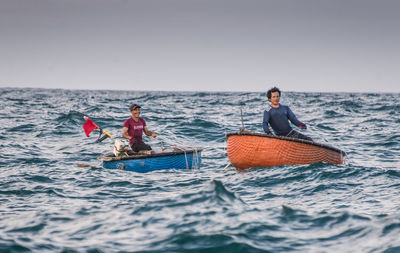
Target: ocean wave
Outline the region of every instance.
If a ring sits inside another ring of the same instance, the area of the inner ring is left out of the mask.
[[[0,196],[0,251],[9,252],[27,251],[74,252],[152,252],[156,251],[195,252],[394,252],[398,250],[399,219],[398,194],[400,171],[397,147],[400,141],[397,133],[399,94],[325,93],[282,92],[281,102],[290,105],[297,117],[308,125],[308,129],[302,132],[321,142],[343,149],[349,158],[343,166],[323,163],[252,168],[244,171],[230,167],[226,151],[226,133],[239,130],[244,125],[246,129],[262,132],[262,114],[269,104],[265,93],[245,92],[179,92],[58,90],[1,88],[0,121],[3,127],[0,131],[0,172],[2,178]],[[142,105],[142,117],[146,120],[149,130],[159,133],[157,138],[143,137],[144,141],[153,147],[194,146],[203,148],[201,168],[194,170],[177,170],[142,173],[104,169],[97,156],[112,152],[113,144],[110,140],[96,143],[98,131],[87,138],[82,128],[84,114],[116,138],[121,138],[122,123],[130,116],[129,106],[132,102]],[[77,167],[78,163],[86,164],[90,167]]]

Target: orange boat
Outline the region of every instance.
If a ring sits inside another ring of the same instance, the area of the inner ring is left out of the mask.
[[[337,148],[328,145],[306,140],[288,137],[269,135],[262,133],[258,133],[245,130],[240,131],[227,134],[227,151],[229,159],[232,165],[239,169],[245,169],[255,167],[269,167],[281,165],[312,164],[312,163],[323,162],[334,164],[343,164],[346,153]]]

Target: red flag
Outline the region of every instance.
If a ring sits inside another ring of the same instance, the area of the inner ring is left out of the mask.
[[[89,119],[91,118],[85,117],[86,121],[83,126],[83,128],[88,138],[89,136],[89,135],[93,130],[98,129],[98,127],[94,122]]]

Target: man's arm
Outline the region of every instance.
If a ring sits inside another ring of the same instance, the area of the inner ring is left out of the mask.
[[[157,137],[157,133],[149,131],[146,125],[144,128],[144,133],[148,136],[152,136],[153,138]]]
[[[307,128],[305,124],[298,120],[294,113],[291,111],[290,107],[287,107],[288,111],[288,117],[291,122],[295,125],[300,128],[305,129]]]
[[[128,132],[128,128],[127,127],[123,127],[122,132],[122,137],[124,137],[124,138],[129,140],[133,137],[129,136]]]
[[[263,123],[263,128],[265,133],[270,134],[271,134],[271,132],[269,128],[269,112],[265,110],[264,112]]]

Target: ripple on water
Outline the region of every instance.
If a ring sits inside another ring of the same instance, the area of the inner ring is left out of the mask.
[[[300,120],[304,121],[309,127],[304,133],[342,149],[348,154],[348,161],[343,165],[323,164],[279,166],[268,168],[253,168],[246,171],[238,171],[231,167],[225,168],[229,161],[226,152],[226,134],[242,127],[241,110],[244,126],[250,130],[262,132],[262,115],[268,103],[264,93],[245,93],[118,91],[92,91],[0,88],[0,125],[0,171],[2,179],[0,183],[0,252],[7,252],[138,252],[163,251],[182,252],[385,252],[398,252],[399,216],[399,152],[396,148],[400,142],[398,131],[400,98],[399,94],[319,93],[283,92],[281,102],[290,106]],[[149,129],[158,133],[157,139],[143,138],[154,147],[180,145],[203,147],[201,169],[191,171],[158,171],[144,174],[131,172],[102,169],[97,157],[112,150],[112,142],[95,143],[98,133],[93,132],[88,139],[82,130],[83,115],[88,115],[115,138],[120,137],[124,120],[130,116],[128,107],[132,102],[142,105],[142,116],[146,121]],[[78,168],[77,163],[97,165],[93,168]]]

